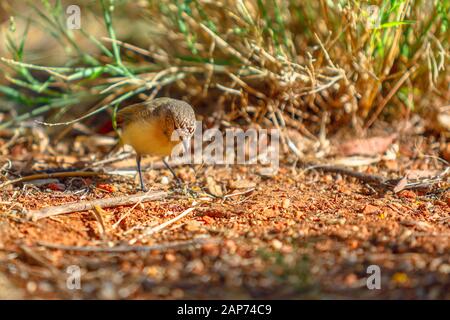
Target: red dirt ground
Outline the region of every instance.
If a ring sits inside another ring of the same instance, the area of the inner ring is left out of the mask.
[[[65,191],[52,190],[49,186],[37,187],[29,184],[10,186],[0,192],[0,290],[2,298],[98,298],[102,299],[187,298],[192,299],[225,298],[329,298],[450,299],[450,240],[450,194],[448,180],[425,190],[405,190],[397,194],[376,186],[371,187],[354,179],[312,170],[307,172],[288,164],[282,164],[278,175],[269,178],[258,175],[256,167],[244,166],[199,168],[196,175],[190,168],[177,168],[177,172],[197,193],[196,197],[182,192],[171,192],[167,198],[140,204],[134,208],[122,206],[100,210],[104,231],[92,211],[71,213],[47,218],[35,222],[25,219],[24,210],[77,201],[137,193],[134,179],[117,176],[111,179],[83,178],[60,179]],[[416,155],[417,141],[409,138],[402,142],[398,159],[394,162],[384,161],[361,169],[366,172],[398,177],[406,169],[443,169],[444,165],[435,159]],[[75,246],[130,246],[129,252],[78,252],[70,250],[48,248],[48,244]],[[161,184],[161,176],[171,177],[167,170],[147,170],[145,176],[152,190],[173,190],[173,183]],[[196,209],[183,218],[157,233],[138,239],[145,228],[155,227],[195,205]],[[369,290],[366,285],[367,269],[371,264],[381,267],[381,290]],[[67,286],[67,267],[75,264],[81,268],[81,290],[70,290]],[[226,195],[237,194],[226,198],[211,196],[208,191],[207,177],[216,183]],[[428,155],[439,156],[439,145],[428,139],[424,147]],[[146,252],[133,252],[132,247],[158,245],[162,246]],[[19,159],[24,153],[9,151],[2,159]],[[126,216],[117,228],[112,227],[126,212]],[[409,148],[413,153],[401,151]]]

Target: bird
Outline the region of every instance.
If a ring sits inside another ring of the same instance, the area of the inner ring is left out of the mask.
[[[196,121],[195,113],[191,105],[184,101],[167,97],[161,97],[124,107],[117,112],[116,117],[117,126],[121,129],[120,142],[121,145],[129,145],[136,151],[136,163],[140,181],[140,185],[142,192],[147,190],[143,180],[141,168],[141,159],[143,155],[162,156],[165,165],[175,177],[179,183],[181,182],[164,157],[171,155],[172,149],[181,141],[172,141],[172,134],[176,131],[184,146],[185,150],[188,150],[189,142],[195,131]]]

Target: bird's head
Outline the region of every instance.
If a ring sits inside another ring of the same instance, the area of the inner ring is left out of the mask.
[[[170,129],[168,133],[170,134],[171,138],[177,140],[178,139],[182,141],[185,148],[187,151],[190,141],[190,140],[194,133],[196,128],[196,123],[195,114],[193,108],[187,103],[176,99],[176,103],[173,102],[169,105],[166,108],[168,119]]]

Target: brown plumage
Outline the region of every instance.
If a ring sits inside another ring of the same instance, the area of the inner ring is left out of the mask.
[[[121,140],[123,144],[131,145],[137,154],[136,160],[140,178],[141,188],[145,190],[140,167],[140,160],[142,155],[146,155],[169,156],[175,146],[180,141],[172,141],[172,135],[176,129],[179,137],[187,146],[187,142],[193,134],[195,129],[195,114],[193,108],[187,103],[183,101],[170,98],[158,98],[155,99],[125,107],[118,112],[116,117],[118,125],[122,129]],[[167,162],[163,159],[165,163],[174,175],[173,170],[168,166]]]

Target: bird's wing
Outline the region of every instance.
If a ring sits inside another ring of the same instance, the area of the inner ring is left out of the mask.
[[[119,110],[116,115],[116,120],[118,125],[123,126],[128,124],[137,120],[144,120],[150,117],[151,113],[154,108],[155,107],[148,102],[142,102],[131,105],[127,106]]]
[[[118,111],[116,117],[117,124],[121,126],[125,126],[129,123],[138,120],[145,120],[153,116],[155,110],[165,105],[170,104],[173,99],[165,97],[162,97],[134,104],[123,108]]]

